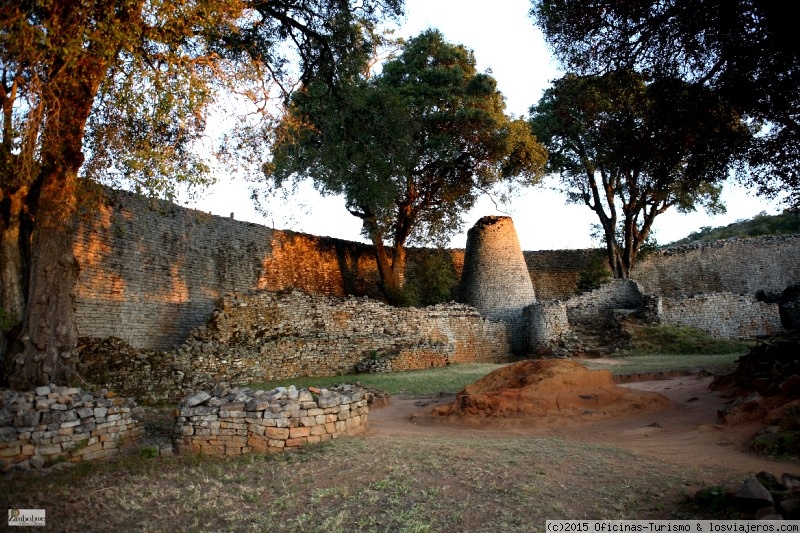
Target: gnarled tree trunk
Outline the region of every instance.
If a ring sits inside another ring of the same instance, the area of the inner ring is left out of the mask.
[[[33,228],[30,244],[30,267],[22,274],[27,276],[27,299],[19,338],[20,350],[11,354],[7,372],[9,384],[14,388],[23,389],[50,383],[67,384],[76,374],[76,348],[78,335],[75,318],[74,292],[78,273],[78,265],[73,253],[74,229],[77,206],[76,188],[78,172],[84,160],[82,148],[85,127],[93,102],[107,65],[99,60],[79,61],[75,68],[80,69],[80,76],[67,74],[54,83],[43,134],[42,166],[27,195],[26,209],[32,214]]]

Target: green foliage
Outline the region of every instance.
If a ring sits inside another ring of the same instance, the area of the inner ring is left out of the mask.
[[[441,250],[427,251],[419,250],[413,261],[409,264],[404,291],[410,295],[414,305],[419,307],[433,305],[453,300],[453,294],[458,282],[458,278],[450,255],[447,250]]]
[[[530,127],[549,149],[548,170],[559,174],[569,201],[585,204],[597,214],[609,255],[613,258],[612,271],[615,278],[627,277],[649,238],[654,219],[672,206],[683,212],[693,211],[699,204],[714,214],[725,210],[719,199],[721,184],[746,146],[750,133],[736,112],[714,93],[703,88],[694,87],[674,78],[653,78],[628,70],[619,70],[596,76],[580,76],[569,74],[555,82],[531,111]]]
[[[686,326],[673,326],[662,325],[658,326],[648,326],[635,330],[632,335],[631,346],[625,353],[648,354],[679,354],[692,355],[745,353],[751,345],[749,342],[714,338],[704,331]]]
[[[720,227],[713,228],[708,226],[703,227],[699,230],[691,233],[686,237],[670,244],[678,245],[696,242],[710,242],[732,238],[746,238],[767,235],[781,235],[800,234],[800,210],[787,210],[778,215],[767,215],[763,213],[749,220],[739,221]]]
[[[7,332],[9,331],[19,324],[19,317],[17,317],[15,313],[7,311],[0,306],[0,332]]]
[[[793,204],[800,205],[800,133],[797,111],[800,107],[800,56],[797,52],[794,23],[789,4],[764,0],[729,1],[689,0],[647,0],[632,2],[624,0],[532,0],[532,15],[565,70],[585,74],[594,74],[620,68],[635,68],[657,76],[679,76],[691,86],[712,89],[762,130],[749,146],[748,158],[752,171],[745,176],[746,181],[757,184],[765,194],[790,193]]]
[[[721,486],[714,486],[699,490],[695,495],[694,501],[699,507],[707,512],[713,513],[717,513],[725,511],[730,511],[735,507],[725,488]]]
[[[598,255],[593,257],[584,269],[580,272],[576,288],[578,294],[584,293],[598,288],[603,284],[609,281],[612,277],[605,255]]]
[[[157,446],[143,446],[138,449],[138,453],[140,457],[148,459],[155,458],[159,456],[159,450]]]
[[[756,435],[750,442],[750,448],[757,453],[761,455],[773,457],[794,458],[800,457],[800,431],[793,430],[788,431],[766,432]]]
[[[291,105],[271,143],[272,159],[264,166],[268,187],[275,189],[310,177],[322,194],[343,194],[349,212],[362,220],[364,235],[380,248],[385,242],[393,244],[391,262],[387,251],[377,250],[380,270],[386,291],[399,291],[398,279],[404,268],[404,248],[407,243],[440,244],[461,227],[463,213],[473,206],[479,195],[500,183],[531,184],[538,181],[546,156],[545,149],[533,137],[524,122],[504,115],[505,103],[491,75],[476,72],[474,54],[462,45],[447,43],[440,32],[431,29],[406,42],[399,56],[385,63],[379,75],[358,68],[333,91],[312,80],[292,95]]]

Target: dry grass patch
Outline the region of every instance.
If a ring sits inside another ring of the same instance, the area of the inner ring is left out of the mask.
[[[337,440],[325,445],[305,447],[294,453],[226,459],[198,457],[123,458],[113,462],[80,466],[69,472],[31,479],[0,480],[3,505],[24,508],[46,508],[48,524],[61,531],[290,531],[543,531],[545,519],[590,518],[668,518],[673,500],[681,498],[686,488],[724,479],[723,473],[677,466],[610,447],[572,443],[554,438],[524,436],[437,438],[371,436]]]

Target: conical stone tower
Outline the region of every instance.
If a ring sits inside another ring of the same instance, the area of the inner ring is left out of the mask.
[[[535,292],[511,217],[501,216],[487,216],[482,218],[469,230],[468,234],[464,264],[460,286],[460,301],[476,308],[483,314],[489,317],[502,320],[509,324],[512,351],[516,354],[524,353],[526,348],[526,329],[523,317],[523,308],[535,302]]]

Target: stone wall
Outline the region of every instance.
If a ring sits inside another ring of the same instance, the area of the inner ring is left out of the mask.
[[[203,324],[214,309],[215,301],[225,293],[258,289],[280,290],[294,286],[315,293],[343,296],[347,294],[379,296],[376,269],[371,247],[359,243],[273,230],[263,226],[210,215],[162,201],[154,201],[126,192],[108,191],[108,197],[82,215],[74,246],[80,270],[76,293],[76,316],[79,334],[84,337],[120,337],[136,348],[168,349],[182,342],[191,330]]]
[[[224,218],[119,191],[108,191],[108,198],[83,213],[73,248],[81,268],[76,293],[77,324],[81,337],[118,337],[138,349],[167,350],[183,342],[191,330],[204,324],[222,294],[260,289],[278,290],[297,288],[307,292],[338,296],[353,295],[380,299],[377,270],[370,245],[281,231],[254,224]],[[637,265],[632,277],[641,283],[644,291],[669,297],[721,291],[748,294],[763,292],[773,295],[800,281],[800,235],[727,241],[701,245],[689,245],[656,253]],[[534,288],[511,286],[507,275],[499,284],[506,294],[525,300],[519,307],[530,304],[535,289],[540,299],[565,298],[573,293],[580,273],[603,250],[556,250],[524,253],[524,262]],[[460,277],[465,259],[465,250],[450,250],[454,271]],[[507,270],[508,261],[497,261],[498,273]],[[413,265],[418,250],[409,250],[409,263]]]
[[[599,288],[584,294],[570,298],[567,302],[567,313],[570,323],[575,324],[595,322],[608,311],[620,309],[640,309],[645,303],[645,297],[641,288],[634,280],[613,280]]]
[[[175,427],[177,452],[211,455],[237,455],[249,453],[280,452],[287,449],[363,432],[368,424],[367,400],[363,391],[347,384],[330,390],[324,389],[297,390],[294,386],[287,388],[278,388],[268,392],[244,389],[224,390],[214,395],[204,392],[195,393],[186,398],[178,409]]]
[[[537,302],[525,308],[524,314],[528,328],[528,349],[534,353],[539,350],[548,348],[560,342],[571,331],[567,310],[567,303],[559,300],[548,300]]]
[[[511,348],[514,353],[524,353],[526,329],[522,313],[524,308],[537,300],[511,217],[482,217],[469,231],[460,288],[459,301],[469,304],[487,316],[505,321],[509,326],[511,334]]]
[[[47,467],[57,462],[67,461],[72,463],[109,457],[118,453],[121,448],[135,443],[144,433],[143,424],[134,417],[138,409],[133,400],[115,396],[111,393],[91,394],[78,389],[51,385],[38,387],[33,391],[24,393],[5,389],[0,390],[0,471],[6,471],[12,468],[26,469]]]
[[[581,274],[591,263],[599,258],[602,262],[605,257],[605,249],[585,249],[581,250],[558,250],[526,251],[522,252],[538,299],[564,299],[575,294],[576,288]]]
[[[224,296],[206,325],[193,331],[184,344],[171,351],[131,350],[123,346],[107,349],[114,341],[83,341],[80,371],[91,382],[148,401],[173,400],[191,390],[221,381],[240,384],[308,376],[324,376],[353,373],[366,363],[372,363],[375,370],[402,370],[468,362],[492,362],[504,360],[509,356],[508,332],[505,323],[483,317],[474,308],[461,304],[443,304],[426,308],[396,308],[369,298],[340,298],[291,290],[282,292],[262,291]]]
[[[786,287],[800,282],[800,235],[788,236],[771,236],[748,239],[736,239],[681,246],[657,252],[635,266],[631,276],[639,282],[646,292],[671,297],[707,292],[727,292],[756,295],[761,292],[771,295],[780,295]]]
[[[715,338],[746,339],[770,334],[782,330],[778,304],[760,302],[750,295],[739,295],[727,292],[694,295],[689,297],[662,298],[660,318],[662,324],[688,326],[706,331]]]

